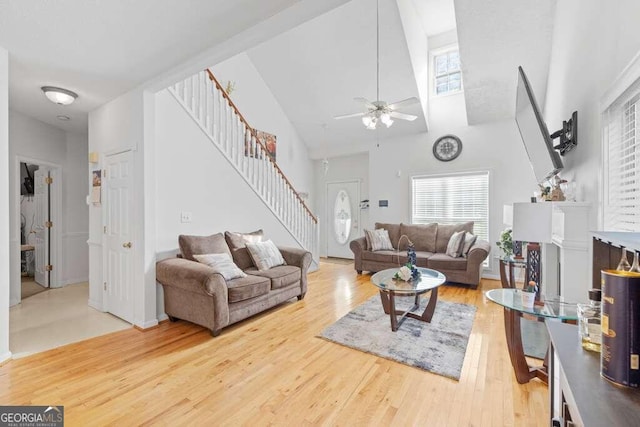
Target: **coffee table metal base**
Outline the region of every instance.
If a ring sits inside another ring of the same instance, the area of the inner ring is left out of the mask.
[[[425,292],[415,293],[414,305],[406,311],[402,311],[396,310],[395,301],[396,295],[394,291],[386,291],[380,290],[380,295],[384,311],[384,312],[390,316],[391,328],[395,333],[406,317],[408,317],[426,322],[430,322],[434,313],[437,300],[438,289],[437,287],[430,290],[431,293],[426,308],[422,314],[417,314],[413,312],[419,308],[420,295]],[[403,293],[402,296],[406,296],[408,294]]]

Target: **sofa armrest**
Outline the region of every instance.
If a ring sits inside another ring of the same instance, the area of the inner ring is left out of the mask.
[[[472,265],[478,265],[482,263],[488,256],[491,250],[491,245],[489,242],[482,240],[477,240],[476,242],[470,249],[467,257],[469,262],[468,263]]]
[[[278,247],[284,259],[287,264],[299,267],[301,270],[301,293],[303,297],[305,293],[306,295],[308,281],[307,278],[307,273],[312,260],[312,254],[308,251],[300,248],[282,247]]]
[[[217,273],[209,266],[193,261],[180,258],[172,258],[161,261],[156,264],[156,278],[159,283],[166,286],[170,286],[191,292],[206,294],[214,297],[218,300],[226,304],[228,299],[228,291],[225,279],[221,274]]]
[[[278,247],[285,261],[288,265],[292,265],[300,267],[304,273],[306,273],[311,263],[312,258],[312,254],[308,251],[303,249],[298,248],[286,247]]]
[[[361,274],[363,270],[362,263],[362,253],[367,250],[367,245],[365,236],[355,239],[350,242],[350,248],[354,254],[354,267],[357,273]]]

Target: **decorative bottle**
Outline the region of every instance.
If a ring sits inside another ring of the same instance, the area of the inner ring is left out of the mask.
[[[579,333],[583,347],[589,351],[600,352],[602,339],[601,320],[601,289],[591,289],[589,292],[589,304],[577,304],[579,328]]]
[[[631,267],[628,261],[626,248],[622,247],[622,255],[619,263],[616,269],[616,270],[621,271],[628,271]]]
[[[629,271],[632,272],[640,273],[640,263],[639,256],[640,252],[636,251],[634,253],[634,257],[633,262],[631,266]]]

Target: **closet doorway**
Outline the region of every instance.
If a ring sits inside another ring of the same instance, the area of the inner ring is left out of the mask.
[[[61,224],[55,220],[59,217],[60,195],[59,188],[59,168],[55,165],[47,164],[35,160],[17,158],[19,210],[17,214],[19,231],[19,277],[14,277],[12,281],[20,286],[12,286],[12,300],[19,302],[24,299],[42,292],[52,287],[56,287],[55,264],[60,255],[58,246],[59,236],[55,227]]]

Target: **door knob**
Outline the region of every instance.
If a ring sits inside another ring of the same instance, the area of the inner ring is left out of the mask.
[[[126,242],[125,244],[124,242],[122,246],[125,248],[130,248],[132,247],[132,243],[130,242]]]

